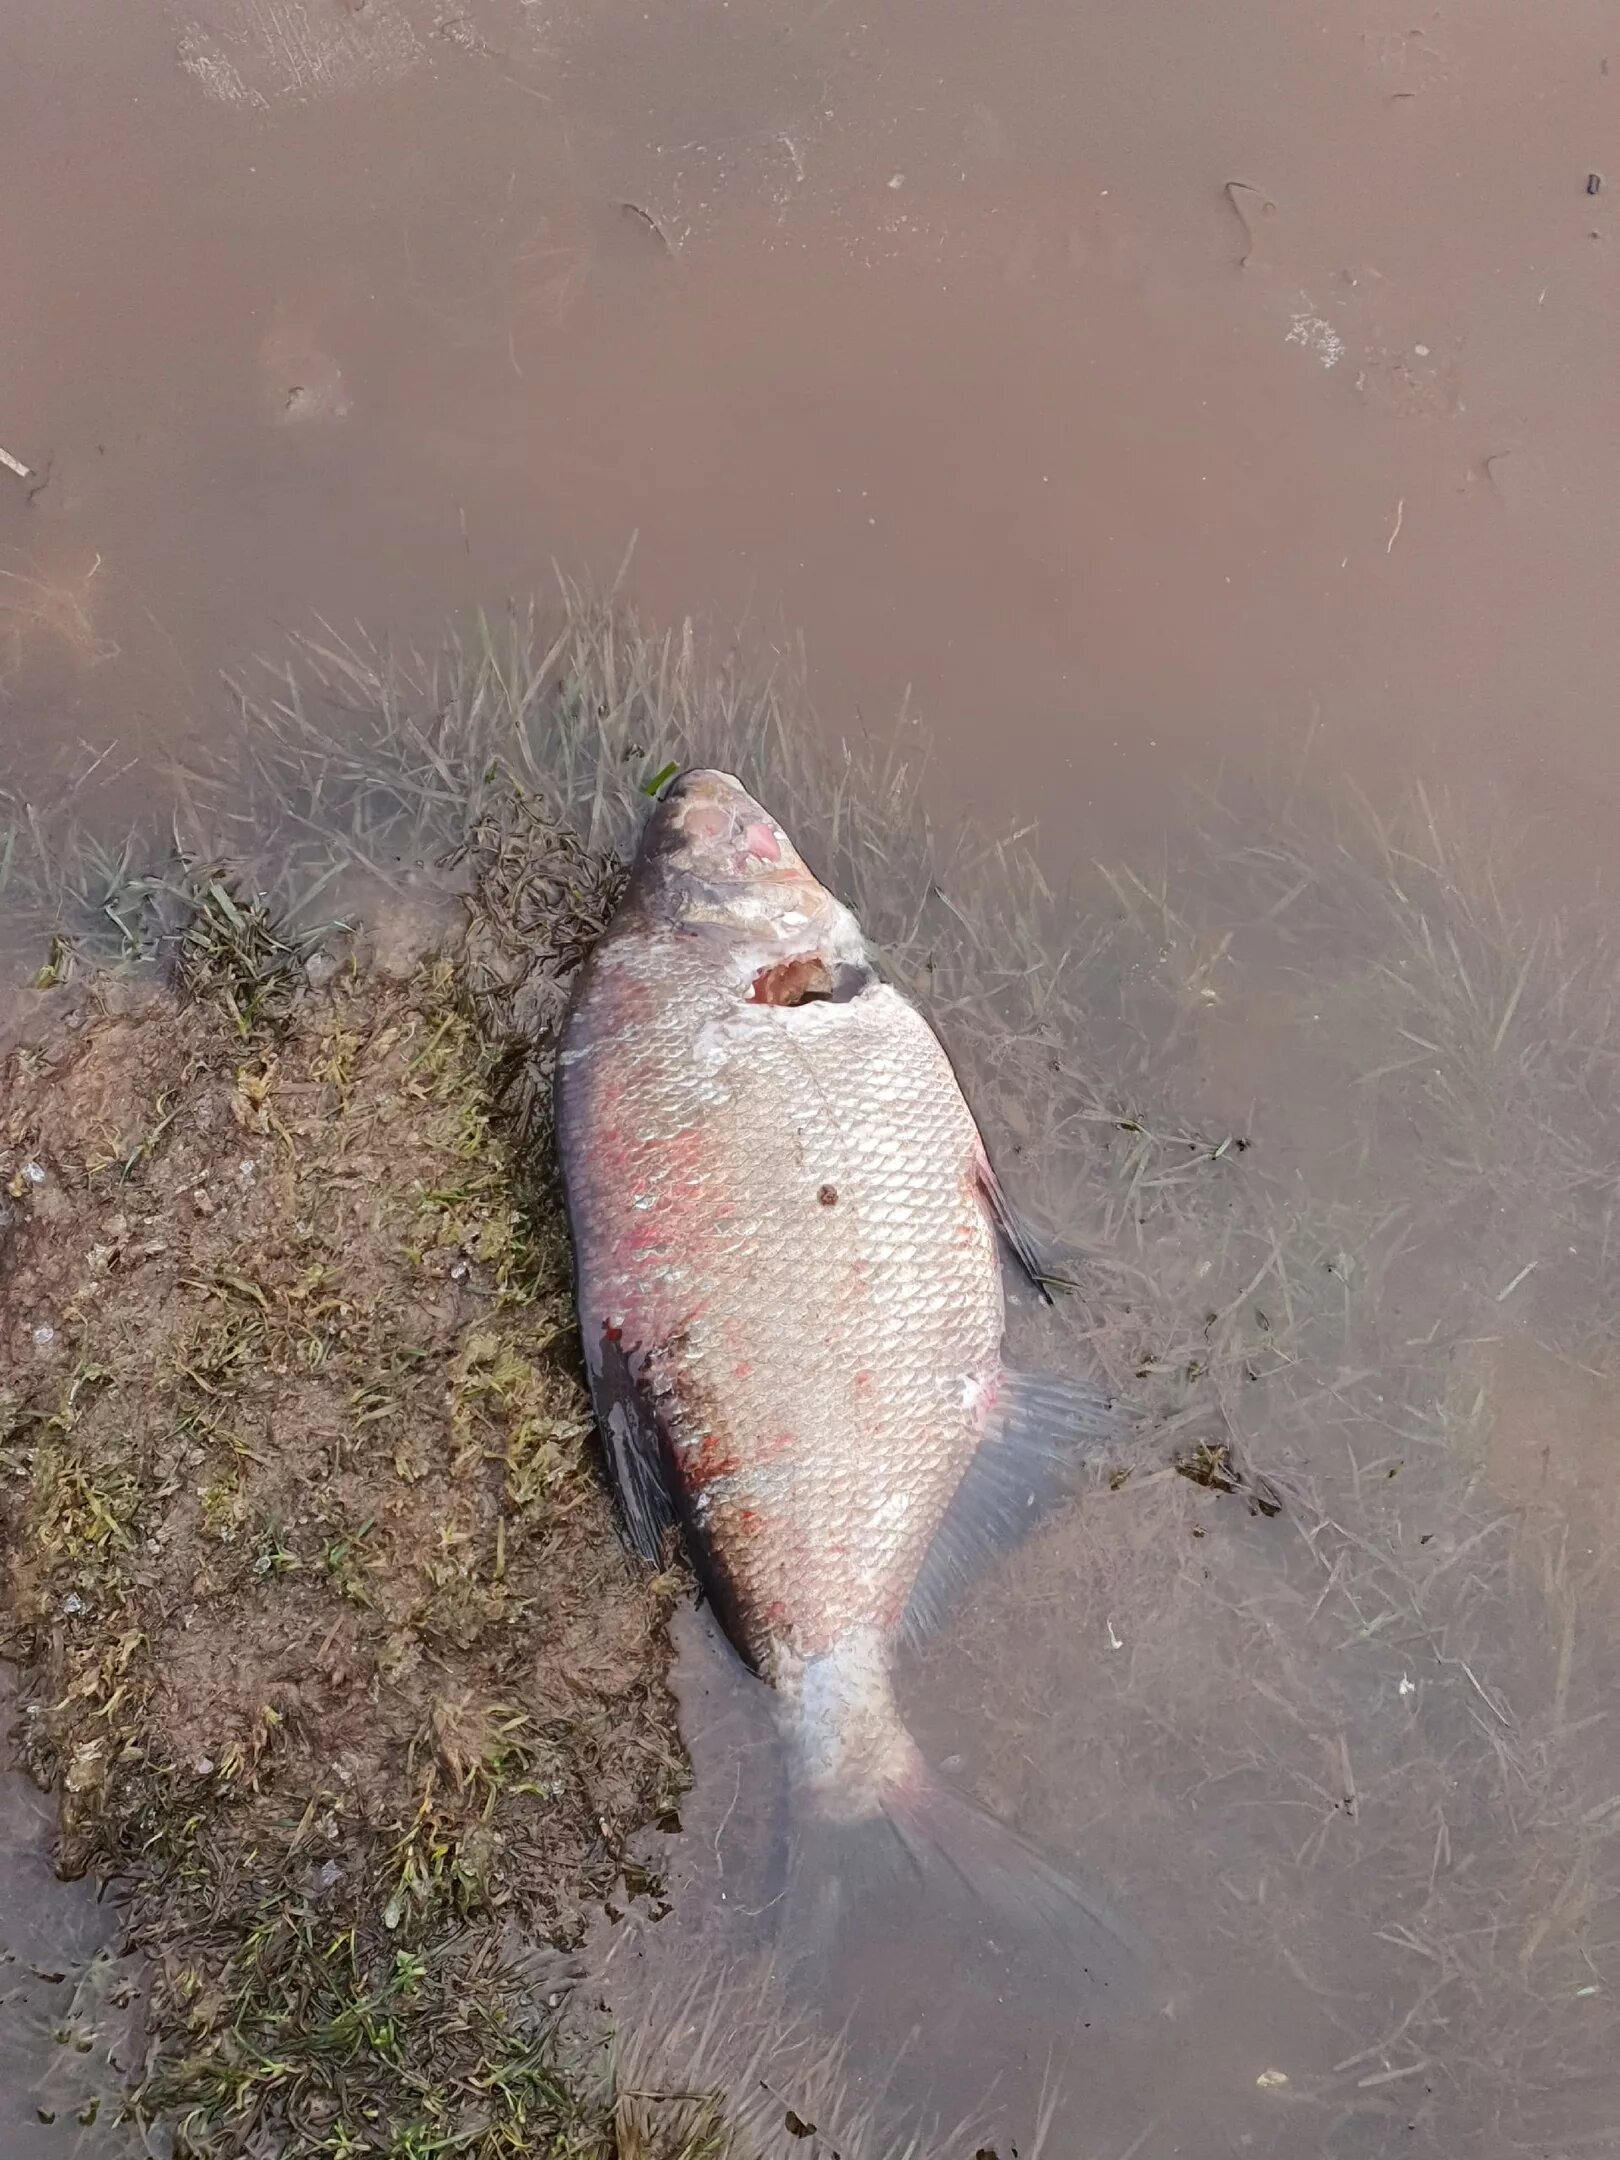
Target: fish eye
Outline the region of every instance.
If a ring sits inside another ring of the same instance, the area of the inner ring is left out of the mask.
[[[781,847],[773,828],[763,820],[755,820],[746,827],[742,836],[745,854],[749,858],[779,863],[783,860]]]

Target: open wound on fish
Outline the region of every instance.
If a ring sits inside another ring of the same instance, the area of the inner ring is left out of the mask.
[[[845,963],[830,965],[819,954],[810,953],[774,963],[755,973],[747,993],[747,1002],[782,1007],[794,1007],[813,1002],[849,1002],[873,981],[869,970]]]
[[[1102,1390],[1084,1381],[1004,1370],[993,1382],[985,1435],[953,1494],[912,1587],[901,1627],[913,1639],[934,1627],[976,1573],[998,1552],[1016,1544],[1055,1503],[1077,1491],[1089,1468],[1118,1454],[1130,1436],[1130,1421]]]

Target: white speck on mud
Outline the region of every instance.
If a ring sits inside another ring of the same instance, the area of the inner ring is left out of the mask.
[[[1298,345],[1314,355],[1324,368],[1332,368],[1343,358],[1346,349],[1344,341],[1328,321],[1311,311],[1307,309],[1294,315],[1285,343]]]
[[[424,44],[396,0],[356,13],[330,4],[330,0],[210,0],[205,20],[183,20],[178,26],[178,63],[206,94],[223,103],[264,110],[276,99],[297,101],[375,87],[401,77],[424,59]]]

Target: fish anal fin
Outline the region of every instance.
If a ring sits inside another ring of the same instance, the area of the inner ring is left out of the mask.
[[[967,1584],[995,1554],[1017,1543],[1049,1508],[1079,1488],[1089,1468],[1120,1453],[1130,1433],[1130,1421],[1103,1390],[1085,1381],[1005,1370],[994,1380],[985,1434],[952,1497],[914,1583],[903,1622],[903,1633],[914,1638],[933,1627]]]

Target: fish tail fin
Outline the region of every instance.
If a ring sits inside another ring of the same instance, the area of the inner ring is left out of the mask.
[[[1099,2014],[1140,1987],[1147,1965],[1146,1945],[1103,1901],[1014,1830],[965,1797],[931,1769],[918,1750],[908,1749],[907,1759],[870,1794],[870,1807],[858,1814],[800,1811],[787,1884],[789,1931],[803,1949],[825,1960],[854,1928],[945,1929],[951,1937],[1054,1972]]]

